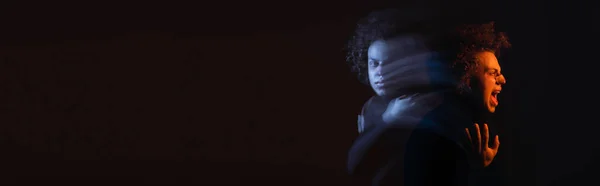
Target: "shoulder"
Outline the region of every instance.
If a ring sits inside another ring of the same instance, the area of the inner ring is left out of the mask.
[[[374,107],[376,107],[387,106],[387,102],[382,98],[378,96],[374,96],[372,97],[366,101],[363,105],[362,111],[364,112],[368,110],[370,110]]]

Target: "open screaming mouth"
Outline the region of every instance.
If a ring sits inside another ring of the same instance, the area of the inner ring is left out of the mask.
[[[496,90],[492,92],[491,97],[492,106],[496,106],[498,105],[498,101],[497,96],[500,92],[500,90]]]

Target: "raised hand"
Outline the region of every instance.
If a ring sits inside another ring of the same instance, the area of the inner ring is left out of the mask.
[[[465,128],[466,134],[472,150],[476,155],[472,160],[478,164],[482,164],[484,168],[490,165],[494,159],[498,151],[500,143],[498,135],[496,135],[492,146],[489,146],[489,129],[487,124],[483,124],[483,132],[480,130],[479,124],[476,123],[473,128],[475,130],[470,130],[469,128]],[[482,134],[483,133],[483,141],[482,138]]]
[[[383,121],[387,123],[394,123],[398,118],[407,116],[415,118],[421,118],[431,110],[441,103],[443,99],[439,94],[435,93],[430,93],[426,94],[415,94],[407,96],[404,96],[391,100],[386,110],[383,114]]]

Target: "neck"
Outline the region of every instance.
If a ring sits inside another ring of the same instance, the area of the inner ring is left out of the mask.
[[[474,123],[482,124],[487,123],[489,118],[491,115],[491,113],[478,104],[479,103],[473,100],[475,99],[471,99],[470,96],[466,95],[459,95],[459,98],[462,103],[464,103],[463,110],[465,110],[465,112],[468,112]]]
[[[473,111],[473,119],[474,123],[477,123],[481,125],[483,124],[487,124],[488,122],[488,118],[489,118],[491,114],[489,112],[483,111],[481,110],[483,109],[475,109],[475,111]]]

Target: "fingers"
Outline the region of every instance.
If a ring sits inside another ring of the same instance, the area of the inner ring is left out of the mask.
[[[477,149],[475,149],[479,152],[482,152],[481,138],[481,134],[479,125],[477,124],[475,124],[475,130],[477,131],[476,134],[476,140],[475,140],[477,144],[475,144]]]
[[[489,129],[487,124],[484,124],[483,127],[483,141],[482,145],[484,149],[485,148],[489,147]]]
[[[472,138],[472,134],[470,132],[469,128],[465,128],[465,134],[467,137],[468,143],[467,147],[471,149],[470,150],[476,149],[475,148],[475,146]]]
[[[472,138],[470,132],[468,128],[465,128],[466,135],[469,142],[469,143],[473,144]]]
[[[496,151],[498,150],[500,145],[499,136],[497,135],[496,134],[494,142],[492,146],[492,149]]]

